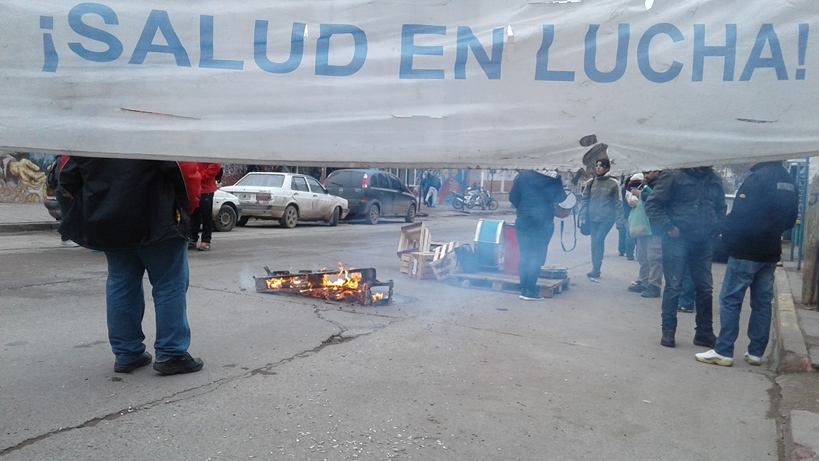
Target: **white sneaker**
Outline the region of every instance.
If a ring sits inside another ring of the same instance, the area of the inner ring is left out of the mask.
[[[755,366],[760,366],[761,364],[761,357],[750,355],[747,351],[744,356],[745,361],[749,364]]]
[[[73,241],[69,239],[61,242],[61,246],[66,247],[78,247],[79,245]]]
[[[713,349],[706,352],[700,353],[695,354],[696,360],[705,363],[714,364],[722,366],[728,367],[732,366],[733,362],[733,358],[723,356],[717,353]]]

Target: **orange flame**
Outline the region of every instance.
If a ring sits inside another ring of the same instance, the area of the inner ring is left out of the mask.
[[[297,274],[290,276],[266,279],[267,289],[286,290],[314,297],[335,300],[349,299],[362,302],[368,287],[362,285],[362,274],[358,272],[351,272],[344,268],[343,264],[338,262],[339,271],[322,275],[321,282],[317,284],[309,280],[305,274],[302,278]],[[385,298],[385,293],[372,293],[370,302],[376,302]]]

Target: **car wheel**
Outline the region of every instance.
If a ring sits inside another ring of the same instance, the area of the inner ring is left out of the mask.
[[[367,210],[365,221],[369,224],[374,225],[379,222],[379,217],[380,211],[378,206],[372,203]]]
[[[410,223],[414,222],[416,215],[416,205],[415,203],[411,203],[409,208],[405,217],[405,222]]]
[[[298,221],[298,211],[294,205],[288,205],[285,210],[283,215],[279,221],[281,225],[286,228],[291,228],[295,227]]]
[[[339,207],[335,207],[333,211],[333,213],[329,221],[329,225],[334,227],[338,225],[340,218],[341,210]]]
[[[230,205],[223,205],[218,212],[216,219],[214,219],[213,224],[216,231],[226,232],[232,230],[237,222],[236,212]]]
[[[241,227],[246,225],[250,217],[244,216],[239,219],[238,220],[236,224]]]

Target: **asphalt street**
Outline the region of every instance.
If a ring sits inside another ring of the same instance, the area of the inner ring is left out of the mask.
[[[676,349],[660,347],[660,299],[646,299],[625,289],[637,275],[638,264],[616,254],[616,230],[609,234],[601,281],[595,284],[583,276],[590,269],[589,240],[583,236],[573,252],[562,251],[558,233],[552,240],[547,265],[569,268],[570,289],[542,302],[524,302],[514,294],[454,286],[441,282],[412,279],[400,272],[396,252],[402,222],[383,222],[375,226],[304,224],[290,230],[271,225],[253,225],[214,235],[212,252],[190,252],[191,279],[187,306],[194,340],[189,351],[206,362],[200,373],[163,377],[147,366],[131,374],[115,374],[105,326],[104,294],[106,270],[104,253],[61,247],[57,233],[46,230],[3,234],[0,238],[2,273],[0,280],[0,460],[105,460],[116,459],[237,460],[241,459],[350,460],[414,459],[423,460],[778,460],[783,446],[777,431],[775,374],[766,367],[752,367],[739,359],[731,369],[697,363],[693,355],[706,349],[693,345],[694,315],[680,313]],[[376,268],[379,280],[395,280],[395,296],[390,306],[370,307],[255,292],[253,278],[270,270],[334,269],[339,265]],[[478,217],[441,215],[425,219],[434,241],[472,242]],[[152,353],[154,321],[147,277],[146,344]],[[715,292],[719,291],[724,265],[713,265]],[[736,348],[743,352],[748,339],[740,335]],[[747,321],[747,308],[743,310],[743,332]]]

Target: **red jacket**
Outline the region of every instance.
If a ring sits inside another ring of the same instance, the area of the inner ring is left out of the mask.
[[[217,189],[216,179],[215,178],[222,167],[222,165],[218,163],[198,163],[198,169],[201,176],[201,194],[214,193]]]
[[[201,191],[201,175],[198,169],[199,163],[189,162],[178,162],[180,168],[182,172],[188,196],[188,203],[189,211],[191,214],[199,207]]]

